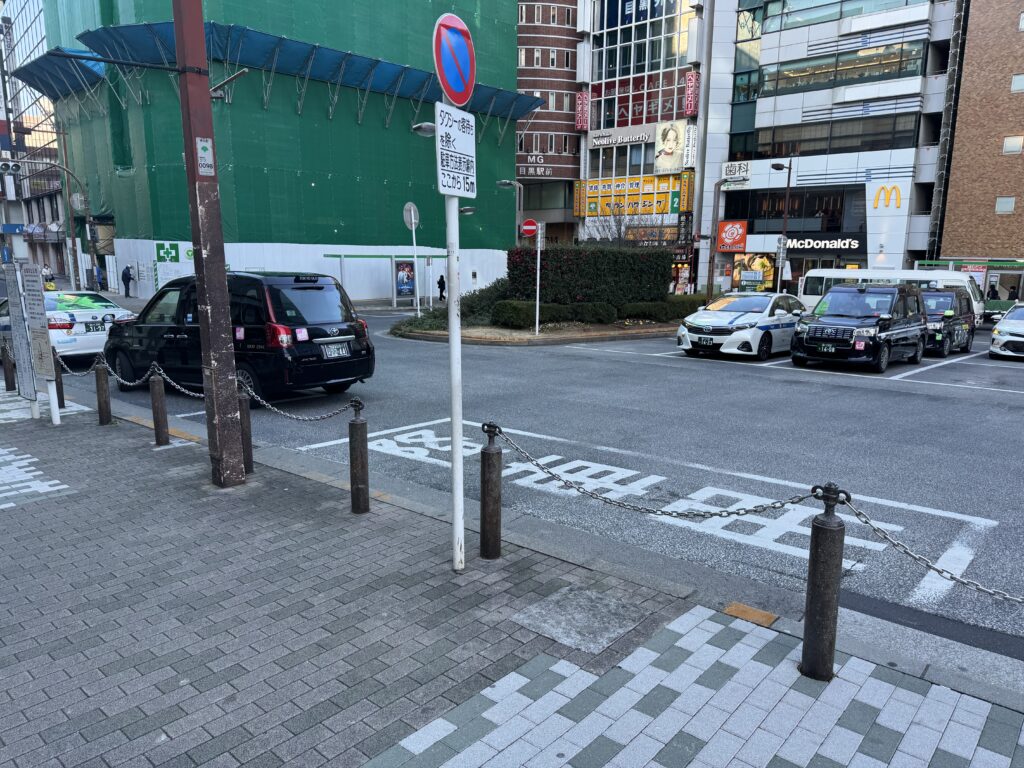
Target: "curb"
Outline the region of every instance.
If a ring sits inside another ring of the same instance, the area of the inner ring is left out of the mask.
[[[462,342],[468,345],[491,346],[555,346],[600,341],[618,341],[649,338],[674,338],[675,331],[660,329],[654,330],[614,333],[602,333],[552,338],[496,339],[488,339],[463,335]],[[448,333],[439,331],[413,331],[392,335],[397,338],[444,343],[448,342]]]

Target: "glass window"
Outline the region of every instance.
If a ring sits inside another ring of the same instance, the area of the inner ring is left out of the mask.
[[[556,108],[556,92],[548,92],[548,109],[553,112]]]
[[[1019,31],[1024,31],[1024,13],[1023,11],[1020,15],[1019,20],[1018,27]]]
[[[643,144],[644,150],[643,175],[652,175],[655,158],[655,147],[654,143]]]
[[[543,19],[542,14],[542,6],[538,4],[534,6],[534,23],[541,24]]]
[[[736,43],[734,72],[740,72],[755,71],[759,69],[760,64],[761,44],[760,39]]]
[[[555,68],[557,64],[557,49],[549,49],[549,68]]]
[[[527,18],[526,9],[525,5],[519,4],[519,23],[526,23]]]
[[[829,123],[818,123],[816,124],[776,127],[774,131],[773,156],[778,157],[785,157],[799,155],[824,154],[828,152],[829,142]]]
[[[623,146],[615,148],[615,173],[616,177],[625,177],[627,174],[627,147]]]
[[[569,27],[573,27],[573,15],[572,17],[573,9],[571,8],[565,8],[565,25]]]
[[[1011,92],[1024,92],[1024,74],[1016,74],[1012,76],[1011,83]]]
[[[1014,214],[1016,197],[1014,196],[996,196],[995,212],[998,214]]]
[[[605,52],[605,79],[610,79],[617,76],[617,53],[618,49],[613,47],[614,48],[608,48]]]
[[[550,8],[550,24],[557,24],[557,6],[552,5]]]
[[[841,17],[841,7],[839,3],[808,8],[786,13],[783,17],[782,28],[787,29],[810,25],[838,19]]]
[[[602,156],[602,178],[610,178],[614,176],[614,148],[608,147],[601,150]]]
[[[743,10],[738,14],[737,23],[737,40],[741,42],[760,38],[762,33],[762,25],[764,17],[764,10],[763,6],[759,6],[751,10]]]
[[[760,75],[759,71],[753,71],[734,75],[733,103],[741,103],[756,100],[759,91]]]
[[[549,154],[553,154],[555,150],[555,134],[548,134],[547,151]]]
[[[731,130],[735,132],[742,132],[753,131],[755,126],[756,110],[756,102],[750,102],[748,103],[737,104],[732,107],[731,124]]]
[[[521,153],[525,152],[525,134],[519,133],[517,136],[517,152]]]
[[[734,134],[730,136],[730,141],[729,160],[733,161],[740,160],[749,160],[754,158],[755,149],[757,138],[757,134],[753,132]]]
[[[628,175],[633,176],[641,175],[644,145],[637,144],[629,146],[629,158]]]
[[[637,73],[642,73],[646,72],[646,53],[647,45],[646,41],[634,43],[634,71]]]
[[[541,49],[537,48],[534,50],[534,54],[533,61],[534,67],[541,67]]]
[[[526,48],[520,48],[518,52],[518,64],[521,68],[526,66]]]
[[[562,111],[568,112],[572,111],[571,102],[571,94],[567,93],[563,93],[562,106]]]
[[[563,135],[562,140],[562,154],[570,154],[569,141],[569,135]]]
[[[140,325],[155,324],[173,324],[176,320],[177,309],[181,292],[181,288],[165,289],[157,297],[154,302],[138,321]]]
[[[648,70],[653,72],[662,69],[662,41],[660,37],[652,38],[649,44],[648,51]]]
[[[1021,154],[1024,147],[1024,136],[1021,135],[1005,137],[1003,141],[1002,154]]]
[[[601,177],[600,168],[600,161],[601,149],[589,149],[589,178],[596,179]]]
[[[278,321],[290,324],[308,325],[322,323],[351,322],[354,318],[354,310],[347,296],[341,290],[337,282],[327,284],[309,285],[269,285],[269,292],[274,314]]]
[[[619,67],[618,74],[621,76],[629,75],[631,72],[631,55],[632,49],[630,44],[619,47]]]

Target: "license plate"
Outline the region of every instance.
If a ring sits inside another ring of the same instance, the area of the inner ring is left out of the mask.
[[[836,350],[836,346],[833,344],[822,344],[820,347],[820,351],[828,353],[834,353]]]
[[[106,327],[104,323],[85,323],[85,330],[87,333],[102,332],[106,332]]]
[[[697,343],[702,346],[713,346],[713,339],[710,337],[706,337],[702,336],[697,338]]]
[[[348,343],[339,343],[337,344],[326,344],[321,347],[324,358],[331,359],[345,358],[350,357],[350,349]]]

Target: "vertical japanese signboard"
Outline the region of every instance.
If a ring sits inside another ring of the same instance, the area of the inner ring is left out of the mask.
[[[694,117],[698,114],[699,108],[700,84],[700,73],[693,70],[688,70],[685,74],[684,116],[689,117]]]
[[[438,182],[438,191],[444,195],[467,198],[476,198],[476,154],[475,119],[471,114],[437,101],[435,109],[436,143]]]
[[[44,287],[40,267],[34,264],[25,264],[22,268],[22,284],[25,309],[25,317],[29,331],[32,361],[35,373],[50,381],[56,379],[45,306]]]
[[[590,95],[589,91],[581,91],[576,94],[576,101],[575,126],[576,130],[585,131],[589,130]]]

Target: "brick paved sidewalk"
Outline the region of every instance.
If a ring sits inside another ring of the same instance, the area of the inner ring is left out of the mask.
[[[245,487],[224,491],[209,486],[206,449],[183,441],[154,450],[150,431],[128,424],[98,429],[93,412],[73,408],[60,428],[29,420],[0,393],[0,525],[0,766],[258,766],[617,765],[1024,765],[1020,714],[845,656],[837,679],[827,686],[800,678],[795,669],[798,639],[707,610],[648,587],[510,545],[497,563],[470,558],[462,575],[451,572],[449,527],[434,519],[375,501],[370,516],[352,517],[346,494],[323,484],[262,466]]]

